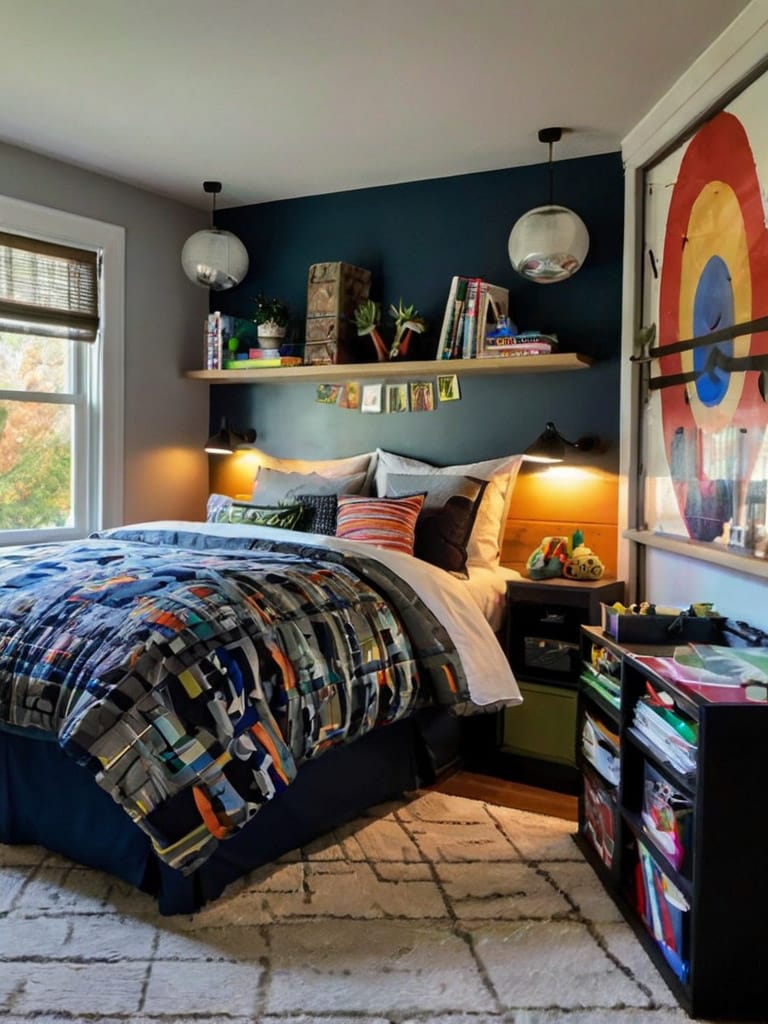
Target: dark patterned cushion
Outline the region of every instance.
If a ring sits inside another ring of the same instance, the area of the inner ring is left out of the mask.
[[[332,536],[336,534],[337,518],[337,498],[335,494],[316,494],[314,495],[298,495],[296,501],[305,508],[305,516],[302,522],[301,530],[312,533]]]
[[[416,524],[414,551],[416,557],[463,577],[467,576],[466,566],[469,540],[480,503],[488,482],[464,475],[440,475],[388,474],[386,481],[387,494],[395,497],[415,491],[426,491],[425,502]]]

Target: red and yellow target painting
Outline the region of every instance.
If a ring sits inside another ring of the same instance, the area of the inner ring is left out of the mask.
[[[750,141],[739,118],[723,111],[701,128],[687,145],[673,190],[665,231],[659,299],[659,348],[683,339],[695,338],[768,315],[768,236],[763,199]],[[754,531],[761,513],[749,509],[749,484],[764,437],[768,409],[760,370],[711,369],[714,344],[726,358],[768,355],[768,333],[761,332],[697,346],[685,351],[660,356],[658,370],[662,378],[686,373],[689,382],[661,388],[664,445],[679,510],[691,538],[707,541],[720,539],[752,548],[755,537],[747,540],[745,531]]]

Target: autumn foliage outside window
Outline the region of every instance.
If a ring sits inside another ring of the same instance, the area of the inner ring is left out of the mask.
[[[98,265],[96,253],[0,232],[0,531],[57,529],[74,525],[79,488],[77,472],[78,444],[86,434],[88,365],[98,338]]]

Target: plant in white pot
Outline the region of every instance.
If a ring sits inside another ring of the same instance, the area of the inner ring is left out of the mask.
[[[289,316],[288,307],[282,300],[261,294],[256,297],[253,319],[257,326],[259,345],[266,348],[279,348],[285,337]]]

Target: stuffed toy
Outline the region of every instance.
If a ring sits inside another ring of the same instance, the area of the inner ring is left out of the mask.
[[[563,569],[568,557],[568,538],[560,536],[544,537],[540,544],[528,558],[526,565],[530,579],[537,580],[558,577],[563,574]]]

